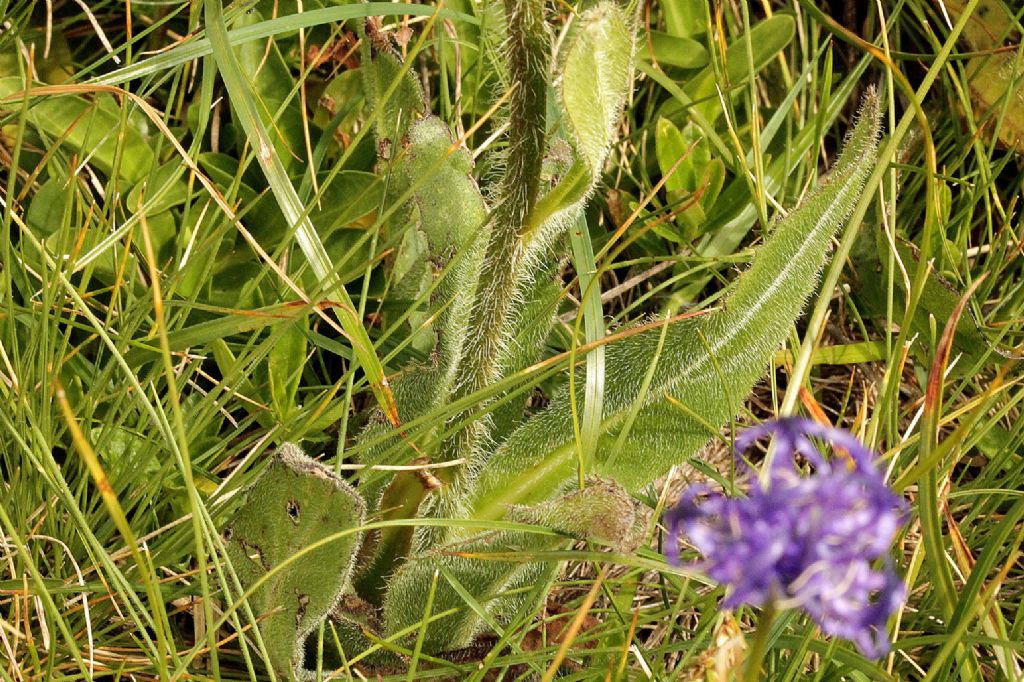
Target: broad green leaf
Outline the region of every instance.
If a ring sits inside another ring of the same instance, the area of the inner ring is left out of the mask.
[[[359,171],[341,171],[335,175],[330,184],[323,189],[321,201],[312,214],[319,230],[326,233],[338,228],[349,226],[358,219],[373,213],[379,208],[383,191],[383,183],[379,177],[371,173]]]
[[[778,223],[719,311],[658,329],[643,332],[608,347],[602,445],[594,473],[615,479],[632,491],[645,485],[707,443],[710,431],[732,417],[763,372],[811,293],[834,231],[847,219],[874,164],[878,130],[878,99],[873,95],[867,99],[859,121],[828,179],[799,207]],[[574,473],[571,415],[563,391],[554,396],[549,407],[536,415],[510,437],[481,470],[474,493],[473,515],[478,518],[501,518],[509,504],[534,503],[551,497]],[[679,439],[668,447],[623,448],[629,437],[643,441],[642,408],[659,403],[669,394],[680,407]],[[651,373],[646,392],[641,390],[641,379]],[[622,433],[636,419],[633,432]]]
[[[383,179],[373,174],[359,171],[342,171],[335,174],[329,185],[321,186],[321,197],[313,203],[310,217],[318,234],[324,242],[324,246],[342,281],[346,283],[364,274],[368,264],[373,263],[376,256],[372,251],[372,243],[364,237],[367,229],[373,225],[380,207],[385,185]],[[303,280],[309,289],[316,289],[318,283],[311,269],[307,269]],[[261,217],[258,212],[253,217]]]
[[[154,162],[154,153],[139,130],[131,125],[122,125],[119,106],[111,95],[97,92],[92,100],[73,95],[38,98],[30,103],[27,115],[28,122],[51,139],[58,140],[77,153],[79,162],[87,161],[107,174],[113,173],[116,160],[118,177],[129,183],[139,182],[149,172]],[[15,99],[7,99],[26,89],[20,78],[3,76],[0,80],[0,110],[15,107]],[[115,159],[119,143],[121,148],[121,158]]]
[[[238,360],[226,342],[221,337],[209,342],[209,347],[222,377],[228,379],[238,377],[234,389],[245,395],[256,395],[256,392],[245,369]]]
[[[255,616],[260,619],[258,630],[268,657],[267,663],[280,678],[307,677],[303,670],[303,645],[309,633],[323,621],[347,585],[361,534],[357,529],[362,524],[365,511],[363,499],[347,484],[322,465],[308,457],[295,445],[285,444],[246,494],[247,499],[223,532],[229,559],[243,589],[256,588],[247,600]],[[292,561],[293,556],[305,549],[307,554]]]
[[[752,58],[755,72],[759,71],[769,64],[792,40],[795,35],[796,23],[791,15],[778,13],[750,28],[750,48],[753,54],[748,53],[747,38],[741,35],[730,43],[725,52],[725,75],[729,86],[733,87],[746,81],[749,76],[749,62]],[[687,85],[687,90],[696,93],[702,90],[704,82],[709,78],[714,80],[714,73],[709,68]]]
[[[279,422],[285,424],[289,423],[296,409],[295,399],[306,358],[307,342],[305,332],[307,320],[303,317],[277,332],[277,336],[267,357],[267,373],[271,402]]]
[[[693,106],[712,124],[723,113],[717,90],[728,91],[746,82],[749,75],[750,54],[748,53],[746,37],[741,35],[731,42],[725,52],[724,67],[725,83],[718,80],[712,65],[708,65],[686,83],[682,90],[693,100],[699,102]],[[776,14],[750,28],[750,42],[752,49],[752,59],[755,73],[766,67],[794,38],[796,27],[793,17],[785,14]],[[670,100],[662,110],[662,115],[671,118],[677,118],[684,106],[676,100]]]
[[[327,82],[317,100],[312,121],[319,128],[324,131],[332,126],[330,133],[335,136],[336,141],[351,139],[357,132],[364,107],[365,94],[362,74],[359,68],[350,68],[336,74]],[[332,123],[332,119],[339,115],[342,117]]]
[[[704,139],[699,128],[690,121],[681,132],[669,118],[658,117],[655,134],[655,149],[659,168],[663,176],[668,175],[665,188],[670,204],[686,202],[691,204],[677,214],[676,223],[683,229],[677,235],[670,225],[657,225],[654,229],[660,236],[685,243],[692,241],[705,227],[705,215],[714,205],[724,181],[725,169],[722,160],[712,157],[711,145]],[[696,192],[700,192],[699,200],[693,201]]]
[[[153,245],[157,266],[161,267],[167,264],[173,257],[173,245],[178,232],[178,220],[176,211],[164,210],[148,216],[147,225]]]
[[[167,185],[166,189],[159,198],[148,210],[150,215],[185,203],[189,198],[188,187],[182,178],[185,168],[176,158],[174,161],[161,165],[129,191],[125,200],[125,204],[130,211],[135,211],[140,205],[140,201],[147,201],[152,199],[157,192]]]
[[[680,37],[692,37],[706,32],[705,13],[705,4],[691,0],[662,0],[659,4],[664,14],[667,31],[670,35]]]
[[[58,231],[63,223],[66,209],[69,191],[67,185],[69,181],[58,177],[52,177],[41,185],[39,189],[33,194],[26,213],[25,222],[38,238],[45,238]]]
[[[202,152],[197,157],[198,164],[205,174],[212,180],[217,187],[226,192],[232,187],[237,194],[237,199],[241,200],[244,206],[248,206],[257,200],[260,194],[255,188],[262,187],[262,180],[250,165],[247,172],[242,173],[240,181],[236,182],[239,171],[239,162],[237,158],[226,154],[210,152]]]
[[[709,182],[709,167],[713,161],[711,148],[696,125],[689,123],[680,131],[670,119],[659,117],[656,125],[655,138],[656,157],[662,174],[666,175],[675,167],[675,171],[666,182],[665,187],[669,192],[680,192],[693,193]],[[712,197],[703,196],[701,201],[709,206],[713,204],[717,193],[714,187],[710,187]]]
[[[675,171],[665,182],[664,187],[668,192],[692,191],[694,183],[692,179],[694,175],[692,164],[688,162],[688,158],[678,161],[687,155],[689,146],[676,125],[669,118],[659,117],[655,129],[655,149],[659,169],[663,178],[676,166]]]
[[[648,44],[638,51],[638,58],[652,60],[663,66],[671,66],[688,69],[694,69],[704,67],[708,62],[709,57],[706,49],[700,42],[684,37],[676,36],[658,31],[652,30],[649,34]]]

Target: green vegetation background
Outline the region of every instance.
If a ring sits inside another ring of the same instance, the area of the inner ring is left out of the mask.
[[[359,69],[356,16],[383,15],[381,29],[422,84],[431,107],[477,159],[476,178],[485,187],[498,171],[487,165],[503,131],[493,126],[498,45],[480,3],[357,5],[265,0],[226,7],[234,58],[254,93],[247,102],[228,99],[203,28],[201,3],[0,2],[0,199],[0,680],[122,678],[246,679],[267,673],[241,653],[235,629],[206,627],[218,614],[219,531],[276,446],[292,440],[349,476],[355,442],[385,378],[429,357],[420,328],[428,319],[425,294],[401,287],[403,232],[389,226],[388,178]],[[560,323],[542,342],[546,361],[523,374],[516,390],[538,409],[581,346],[647,317],[716,306],[773,222],[800,202],[832,163],[866,85],[880,87],[887,131],[871,205],[845,234],[819,293],[740,415],[703,454],[639,497],[654,510],[682,480],[709,476],[732,486],[727,452],[733,428],[794,408],[848,427],[885,455],[895,487],[915,503],[913,520],[896,542],[896,564],[910,587],[910,600],[896,621],[894,653],[879,662],[866,661],[845,643],[827,641],[798,615],[782,616],[771,631],[768,679],[1020,680],[1023,648],[1024,426],[1019,357],[1024,315],[1024,228],[1020,208],[1024,175],[1024,54],[1020,9],[1005,1],[769,2],[660,0],[641,6],[636,87],[618,126],[619,137],[585,217],[587,238],[559,272],[551,308]],[[755,612],[719,612],[720,592],[665,566],[657,531],[632,555],[600,553],[595,547],[518,558],[568,562],[544,608],[505,625],[507,634],[445,660],[422,656],[386,679],[504,679],[557,673],[564,679],[727,679],[739,669]],[[245,107],[273,130],[271,144],[255,148],[239,121]],[[255,155],[270,154],[295,203],[283,205]],[[551,2],[547,18],[556,38],[579,6]],[[308,258],[302,239],[322,243],[324,259]],[[334,271],[345,287],[323,292],[320,283]],[[339,679],[361,679],[356,665],[340,667]]]

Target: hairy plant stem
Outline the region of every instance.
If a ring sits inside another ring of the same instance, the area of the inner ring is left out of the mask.
[[[514,306],[523,257],[523,236],[527,220],[537,200],[544,152],[546,105],[549,65],[549,42],[544,16],[544,0],[505,0],[507,27],[506,57],[511,91],[508,102],[508,145],[505,174],[500,183],[497,204],[491,218],[492,227],[469,327],[476,336],[467,340],[466,355],[457,379],[456,398],[461,398],[481,390],[498,378],[502,356],[510,336],[510,312]],[[466,425],[454,435],[445,450],[449,457],[471,457],[475,446],[488,437],[488,426],[482,419]],[[469,413],[461,413],[453,418],[453,423],[465,422]]]

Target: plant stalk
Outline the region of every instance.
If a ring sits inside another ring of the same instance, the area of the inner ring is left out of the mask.
[[[467,342],[466,355],[456,383],[456,398],[462,398],[485,388],[499,377],[502,357],[510,337],[510,313],[514,305],[522,262],[524,234],[527,220],[537,201],[544,151],[550,46],[544,16],[544,0],[505,0],[507,27],[506,57],[511,91],[508,100],[508,146],[504,176],[499,184],[498,202],[491,216],[492,226],[469,328],[478,335]],[[458,432],[445,450],[450,457],[472,456],[475,446],[487,437],[488,428],[485,420],[477,420]],[[455,422],[466,420],[467,413],[453,417]]]
[[[776,612],[775,601],[771,599],[764,609],[755,631],[754,638],[750,652],[746,659],[743,678],[744,682],[757,682],[762,679],[761,670],[766,653],[771,627]]]

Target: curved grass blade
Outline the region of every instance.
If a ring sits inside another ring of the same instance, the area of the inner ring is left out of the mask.
[[[335,310],[340,323],[367,378],[377,400],[392,423],[398,424],[397,411],[380,360],[348,294],[334,270],[328,254],[296,192],[280,159],[273,151],[272,139],[258,113],[249,82],[243,76],[231,47],[223,16],[223,6],[221,0],[213,0],[205,4],[205,13],[211,49],[239,122],[253,148],[273,194],[286,219],[295,230],[295,239],[318,279],[322,281],[327,298],[337,303]]]
[[[329,23],[374,16],[432,16],[436,14],[439,18],[473,24],[480,24],[478,17],[447,9],[440,9],[425,5],[396,4],[387,2],[364,3],[315,9],[276,18],[228,31],[228,44],[232,46],[284,33]],[[213,43],[209,37],[196,37],[159,54],[91,80],[90,84],[116,85],[157,73],[214,53]]]

